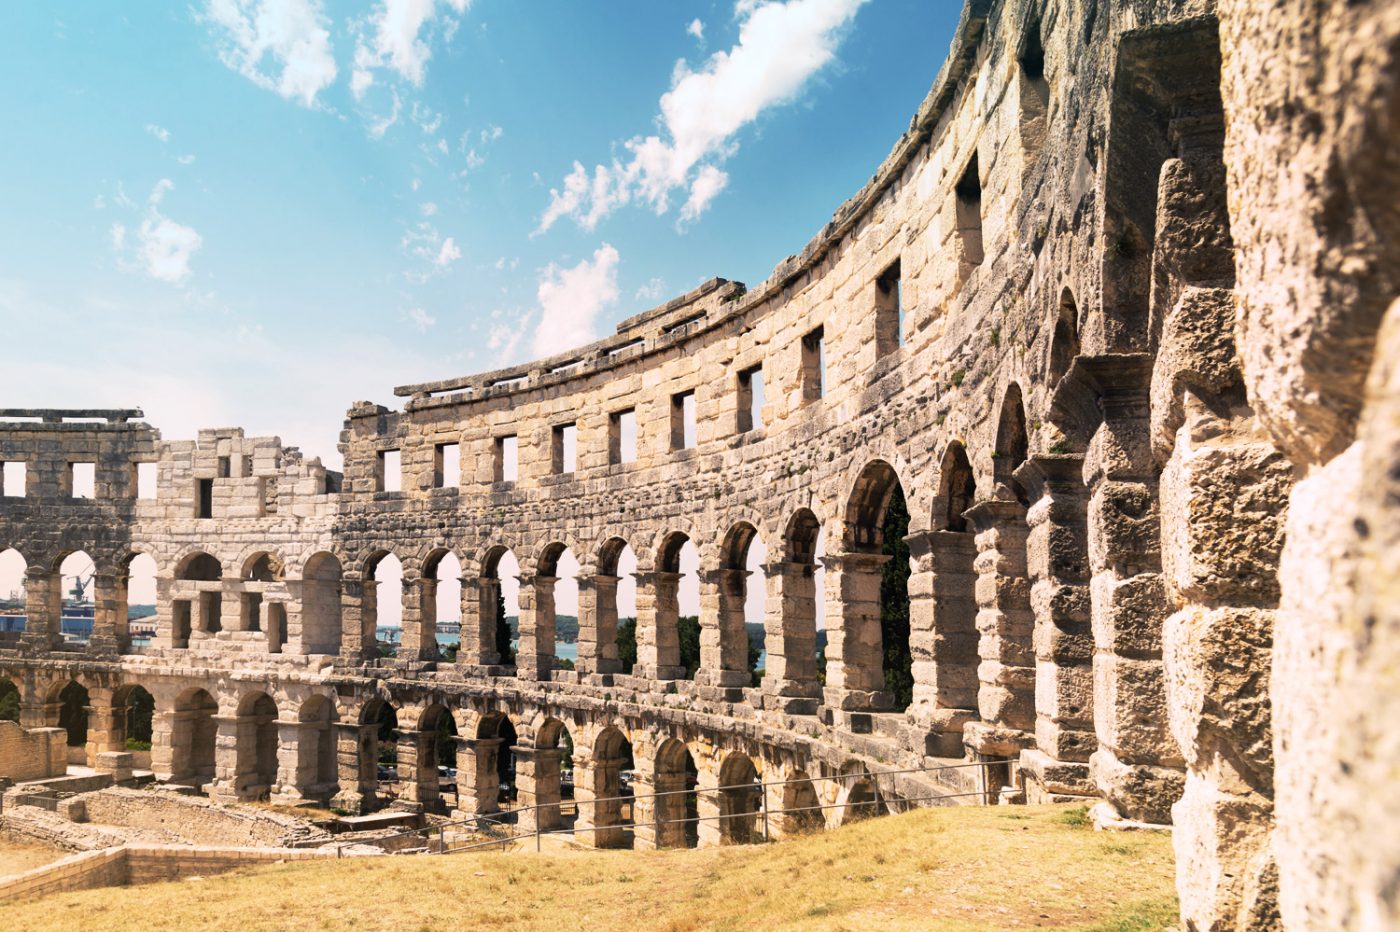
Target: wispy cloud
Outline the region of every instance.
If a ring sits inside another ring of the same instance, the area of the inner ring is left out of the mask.
[[[595,322],[600,311],[618,300],[617,269],[620,258],[617,250],[605,242],[595,251],[591,260],[586,259],[569,268],[562,268],[552,263],[542,271],[537,294],[541,316],[533,341],[534,352],[540,356],[552,355],[591,341],[595,338]]]
[[[167,142],[171,139],[171,134],[169,130],[155,124],[147,124],[145,127],[145,132],[162,142]]]
[[[436,274],[446,271],[451,265],[461,258],[462,253],[452,236],[444,237],[433,223],[423,220],[415,223],[405,231],[401,239],[401,248],[409,255],[423,261],[426,265],[426,270],[410,271],[405,275],[410,281],[420,284],[430,279]]]
[[[318,94],[333,83],[337,74],[328,25],[321,0],[208,0],[202,18],[212,25],[220,56],[225,65],[263,87],[309,107],[316,106]]]
[[[686,32],[698,41],[703,42],[704,38],[704,24],[699,18],[695,18],[687,27]]]
[[[833,60],[844,28],[865,0],[736,0],[735,16],[741,23],[738,45],[713,54],[699,70],[692,70],[684,60],[677,62],[670,89],[660,100],[662,135],[637,136],[623,144],[630,157],[596,165],[591,172],[577,160],[560,188],[553,188],[536,232],[544,232],[565,216],[586,230],[592,230],[606,216],[634,200],[647,204],[658,214],[666,213],[676,192],[687,192],[680,219],[687,223],[703,212],[729,179],[718,166],[738,149],[734,136],[768,108],[796,99],[810,78]]]
[[[404,312],[404,316],[421,332],[425,332],[436,324],[436,319],[421,308],[416,307]]]
[[[653,277],[645,284],[638,288],[634,296],[634,300],[645,301],[656,301],[660,299],[664,293],[664,280],[658,277]]]
[[[378,78],[379,73],[387,70],[416,87],[422,86],[427,63],[431,56],[431,45],[423,38],[434,25],[449,37],[456,30],[459,20],[449,15],[440,15],[442,6],[459,15],[467,10],[471,0],[446,0],[442,4],[431,0],[381,0],[360,27],[354,58],[351,89],[357,100],[362,98]]]
[[[144,206],[139,224],[133,229],[118,221],[109,226],[108,236],[121,268],[143,274],[152,279],[176,285],[183,285],[191,276],[190,262],[195,253],[202,248],[203,238],[193,227],[175,221],[162,212],[161,205],[165,197],[175,187],[171,179],[161,179],[153,188]],[[123,193],[118,193],[117,204],[129,209],[137,208]]]

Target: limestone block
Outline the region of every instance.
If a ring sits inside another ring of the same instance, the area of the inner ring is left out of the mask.
[[[1212,396],[1219,395],[1240,379],[1233,335],[1236,307],[1234,293],[1228,288],[1185,288],[1163,324],[1159,352],[1154,364],[1151,389],[1153,446],[1160,460],[1169,456],[1178,429],[1184,421],[1182,394],[1188,387]]]
[[[1098,569],[1122,567],[1121,575],[1130,575],[1142,568],[1155,568],[1160,553],[1157,491],[1142,482],[1105,482],[1096,487],[1089,503],[1089,522],[1094,531],[1090,536],[1089,553],[1092,566]]]
[[[1162,763],[1180,760],[1180,755],[1167,730],[1165,680],[1161,661],[1133,659],[1100,653],[1094,660],[1094,719],[1100,742],[1132,760],[1151,760]]]
[[[1173,836],[1182,918],[1193,928],[1213,932],[1276,929],[1281,925],[1278,910],[1278,875],[1270,843],[1273,825],[1271,801],[1254,794],[1236,795],[1223,791],[1215,781],[1189,772],[1181,800],[1172,809]]]
[[[1090,776],[1101,793],[1123,814],[1131,820],[1155,824],[1169,824],[1171,820],[1171,807],[1181,796],[1185,776],[1180,770],[1153,765],[1123,763],[1111,750],[1101,747],[1090,758]]]
[[[1144,573],[1124,579],[1119,579],[1107,574],[1096,575],[1090,586],[1093,596],[1092,622],[1095,642],[1099,649],[1127,656],[1152,656],[1160,652],[1162,625],[1168,609],[1162,575],[1155,573]]]

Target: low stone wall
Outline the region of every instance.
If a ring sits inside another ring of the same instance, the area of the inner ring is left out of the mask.
[[[11,721],[0,721],[0,776],[6,777],[17,783],[64,775],[67,764],[66,731],[56,728],[26,729]]]
[[[314,836],[319,832],[303,820],[277,813],[225,808],[208,800],[149,791],[114,788],[83,796],[87,819],[98,824],[172,833],[185,842],[196,845],[284,846]],[[329,833],[323,833],[326,841],[330,839]]]
[[[290,850],[278,848],[237,848],[161,846],[124,846],[75,855],[50,865],[0,880],[0,903],[18,899],[28,899],[57,893],[101,887],[168,881],[190,876],[208,876],[239,868],[269,863],[336,858],[338,853],[332,849]]]

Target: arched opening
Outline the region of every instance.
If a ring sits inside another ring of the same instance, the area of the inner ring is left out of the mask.
[[[386,552],[374,560],[370,568],[370,578],[373,584],[375,656],[394,657],[402,637],[403,597],[402,585],[403,575],[402,563],[396,555]]]
[[[27,598],[26,588],[27,574],[27,562],[19,551],[12,547],[0,551],[0,647],[11,648],[17,646],[26,624]]]
[[[818,613],[820,602],[822,576],[817,554],[822,531],[818,520],[811,510],[803,508],[794,513],[784,529],[778,583],[780,589],[776,596],[770,595],[778,636],[772,643],[765,641],[764,674],[763,687],[765,692],[794,699],[786,707],[793,712],[812,713],[819,694],[820,685],[818,659],[824,648],[825,631],[821,634],[822,644],[818,644]]]
[[[171,629],[172,647],[187,648],[192,640],[214,637],[222,628],[222,567],[218,560],[206,553],[194,552],[185,557],[175,568],[171,606]]]
[[[699,838],[696,787],[698,780],[698,771],[691,753],[683,742],[673,738],[665,741],[657,751],[653,784],[655,795],[654,806],[658,847],[697,847]]]
[[[874,589],[859,578],[878,576],[878,605],[846,597],[843,606],[842,652],[844,685],[849,689],[872,689],[879,692],[877,701],[896,711],[906,710],[912,701],[913,682],[910,631],[909,578],[911,574],[907,537],[910,519],[903,488],[892,466],[878,459],[865,467],[853,488],[846,512],[847,554],[842,570],[856,578],[844,590],[853,594]]]
[[[597,661],[596,672],[603,673],[615,672],[631,674],[637,662],[637,584],[636,580],[637,560],[633,549],[620,538],[611,538],[601,548],[598,561],[598,575],[594,580],[595,617]]]
[[[93,559],[85,552],[80,550],[66,555],[59,566],[59,573],[53,583],[59,587],[56,601],[60,608],[59,629],[63,642],[69,644],[86,644],[90,639],[94,628],[96,604],[94,598],[96,568]]]
[[[757,771],[751,759],[746,754],[734,753],[726,758],[720,768],[718,798],[720,843],[725,844],[746,844],[757,840],[759,835],[756,824],[762,801],[762,789],[758,782]]]
[[[279,735],[277,721],[278,711],[274,700],[264,692],[247,693],[240,701],[237,709],[235,795],[240,799],[266,800],[277,779]]]
[[[284,572],[282,561],[274,554],[264,552],[253,555],[245,561],[241,573],[242,590],[239,594],[239,617],[238,631],[265,633],[270,653],[280,653],[285,640],[285,606],[280,603],[269,603],[266,598],[269,585],[283,580]]]
[[[425,599],[425,604],[431,602],[434,612],[431,626],[425,625],[425,629],[431,630],[435,639],[438,653],[443,659],[452,662],[456,660],[461,644],[462,596],[462,569],[460,561],[456,554],[449,551],[442,554],[440,558],[430,563],[427,576],[434,581],[432,600]]]
[[[580,817],[576,825],[576,835],[584,824],[592,823],[593,838],[580,837],[579,841],[585,844],[591,843],[597,847],[626,848],[633,844],[633,834],[630,825],[634,818],[633,806],[625,797],[632,797],[631,776],[635,766],[631,743],[618,728],[610,726],[601,732],[594,746],[591,770],[578,781],[576,790]]]
[[[1007,391],[1001,408],[993,464],[994,479],[999,487],[1006,486],[1022,505],[1028,505],[1026,492],[1014,476],[1014,471],[1026,461],[1028,454],[1028,440],[1024,410],[1019,386],[1013,384]]]
[[[297,754],[296,786],[300,796],[324,805],[338,791],[337,751],[334,724],[337,718],[334,702],[326,696],[317,694],[308,698],[298,711],[299,734]]]
[[[538,730],[535,740],[534,767],[534,803],[537,807],[536,816],[540,830],[571,829],[577,818],[576,807],[563,808],[561,801],[574,798],[574,741],[566,725],[558,719],[549,719]]]
[[[943,504],[942,513],[935,515],[935,520],[943,529],[956,532],[967,532],[968,523],[964,513],[974,504],[976,491],[975,477],[966,451],[960,443],[954,442],[949,447],[944,457],[940,471],[940,482],[939,501]]]
[[[1067,287],[1062,293],[1051,343],[1047,369],[1047,384],[1053,389],[1068,372],[1080,351],[1080,343],[1078,331],[1078,309],[1072,293]]]
[[[767,595],[765,565],[767,550],[753,525],[742,521],[728,532],[722,546],[722,563],[719,581],[719,656],[709,661],[713,671],[739,673],[743,680],[732,684],[720,679],[718,684],[760,686],[766,664],[764,653],[767,638],[764,622]]]
[[[490,713],[482,718],[477,730],[478,746],[477,770],[479,774],[486,775],[494,774],[495,783],[493,787],[480,786],[477,813],[498,812],[503,804],[509,805],[516,797],[516,767],[513,750],[518,742],[517,732],[509,717],[501,713]]]
[[[142,686],[134,684],[119,689],[113,694],[112,746],[118,749],[148,755],[151,749],[155,703],[153,696]]]
[[[398,771],[398,744],[400,736],[397,709],[389,703],[382,700],[374,700],[366,707],[364,720],[366,724],[374,724],[374,729],[365,735],[366,746],[362,748],[362,767],[366,758],[374,768],[374,782],[377,799],[393,799],[398,797],[401,776]]]
[[[788,780],[783,783],[781,794],[781,809],[777,820],[780,832],[786,835],[809,833],[820,829],[824,826],[823,812],[814,786],[806,772],[798,770],[792,773]]]
[[[480,629],[478,633],[483,663],[510,667],[516,664],[516,642],[519,613],[519,563],[512,550],[503,546],[491,548],[483,562],[481,577],[478,584]]]
[[[844,799],[841,807],[838,811],[839,825],[887,814],[888,810],[877,782],[864,767],[858,764],[847,764],[842,770],[843,775],[842,786]]]
[[[21,695],[17,686],[8,677],[0,677],[0,720],[16,722],[20,722]]]
[[[212,695],[203,689],[196,688],[185,691],[176,698],[171,726],[171,771],[170,782],[200,788],[214,779],[218,706]]]
[[[332,553],[322,551],[311,556],[303,566],[301,589],[301,651],[306,654],[338,655],[341,649],[342,633],[342,565]]]
[[[532,625],[520,630],[520,656],[517,660],[517,667],[526,667],[524,658],[533,656],[540,678],[547,678],[551,669],[576,670],[578,654],[578,561],[564,543],[554,543],[544,549],[537,564],[533,593]]]
[[[120,604],[118,610],[118,622],[125,625],[128,647],[139,650],[149,647],[157,632],[157,589],[156,580],[158,569],[156,562],[150,554],[137,553],[130,556],[125,565],[125,578],[120,590]]]
[[[701,664],[699,614],[699,551],[684,533],[676,532],[664,538],[657,559],[657,571],[652,574],[652,593],[654,624],[642,632],[644,642],[638,654],[652,654],[641,659],[644,664],[655,663],[655,676],[659,679],[693,679]]]
[[[87,744],[90,708],[90,699],[88,689],[75,680],[70,680],[60,688],[57,694],[58,708],[57,727],[63,728],[67,734],[67,745],[70,750],[69,763],[86,763],[85,751],[74,749],[85,749]]]
[[[417,772],[415,776],[418,789],[417,801],[427,808],[441,807],[444,791],[456,798],[457,750],[457,727],[451,711],[441,704],[432,704],[425,709],[419,723],[420,738],[418,746]]]

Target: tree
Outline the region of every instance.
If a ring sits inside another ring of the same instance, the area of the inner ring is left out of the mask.
[[[143,688],[136,687],[133,691],[127,709],[127,739],[149,744],[152,739],[154,704],[154,698]]]
[[[618,623],[616,640],[618,651],[618,656],[623,674],[631,674],[637,662],[636,620],[633,616],[623,619]]]
[[[495,631],[496,645],[501,665],[513,665],[515,661],[515,653],[511,645],[512,637],[512,632],[505,613],[505,604],[503,594],[498,586],[496,601],[496,622]]]
[[[883,666],[886,690],[893,695],[896,710],[906,709],[912,702],[912,658],[909,645],[910,631],[910,609],[908,583],[910,575],[909,551],[904,539],[907,535],[910,521],[907,505],[902,489],[896,485],[885,513],[883,528],[883,552],[891,557],[883,567],[881,579],[881,630],[883,649]]]
[[[693,679],[700,665],[700,627],[698,617],[694,616],[683,616],[678,619],[679,658],[680,665],[686,669],[686,679]]]
[[[457,751],[456,736],[456,729],[450,713],[443,710],[438,717],[436,733],[436,761],[441,766],[450,766],[455,767]]]
[[[9,679],[0,679],[0,720],[19,722],[20,704],[20,697],[18,689]]]

